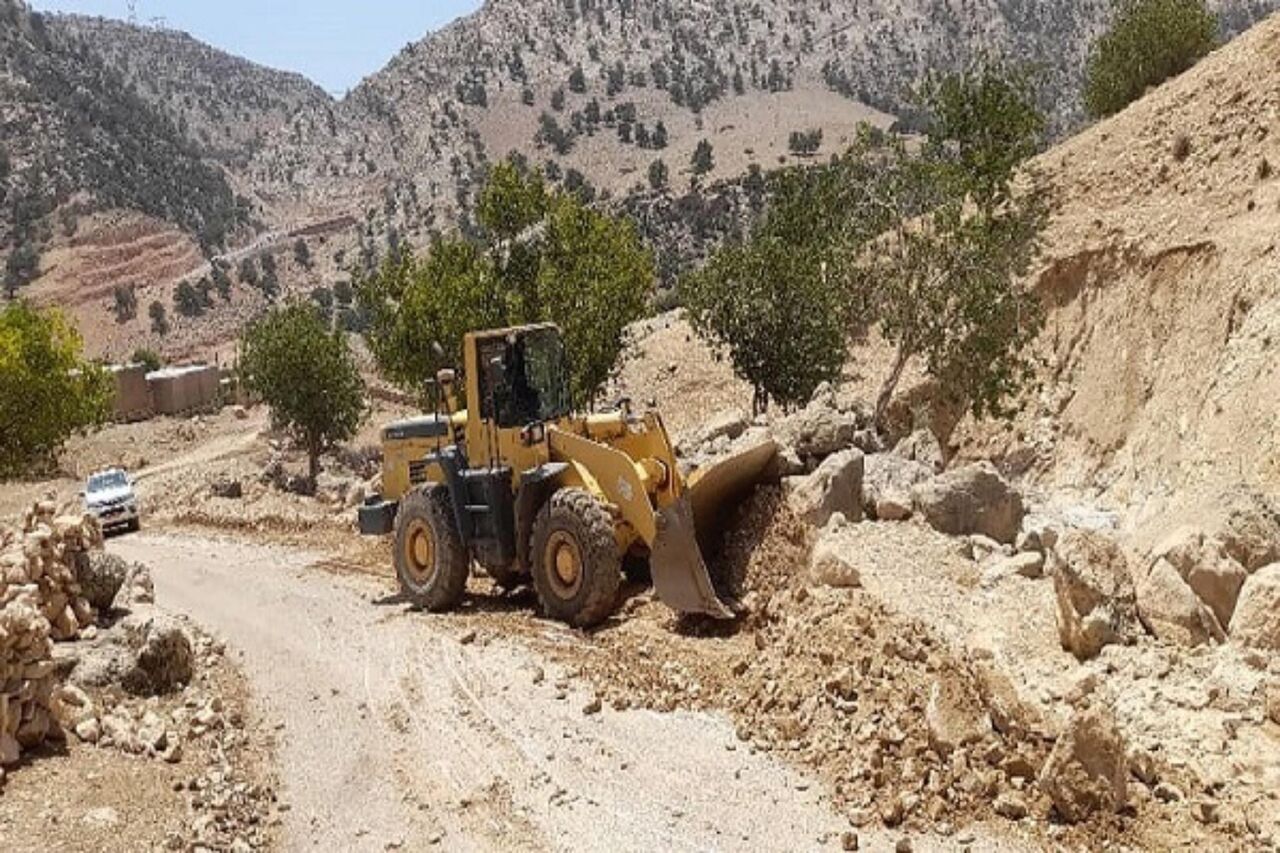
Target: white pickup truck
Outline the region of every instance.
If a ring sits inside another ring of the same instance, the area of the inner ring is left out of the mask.
[[[111,469],[94,474],[88,478],[84,494],[84,499],[87,511],[97,517],[104,531],[122,527],[135,532],[140,528],[140,516],[132,479],[123,470]]]

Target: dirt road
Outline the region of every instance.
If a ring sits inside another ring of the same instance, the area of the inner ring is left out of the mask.
[[[279,727],[286,849],[611,850],[778,850],[837,849],[848,824],[824,803],[816,785],[738,742],[727,720],[700,714],[639,711],[583,713],[591,697],[515,641],[463,642],[457,620],[410,612],[379,579],[338,576],[312,568],[316,558],[306,553],[227,540],[144,534],[113,541],[109,550],[152,566],[159,600],[225,638],[242,663],[271,721]],[[862,849],[892,849],[893,839],[862,832]],[[580,641],[564,631],[564,642]]]

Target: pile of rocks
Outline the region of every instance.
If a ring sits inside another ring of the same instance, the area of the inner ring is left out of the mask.
[[[76,568],[78,557],[102,545],[102,534],[97,521],[89,515],[59,515],[57,505],[43,500],[26,513],[21,530],[0,531],[0,596],[7,587],[34,586],[41,614],[50,622],[50,634],[56,640],[77,639],[81,629],[93,624],[96,615],[91,604],[83,595],[78,581]]]
[[[57,686],[52,640],[74,639],[95,621],[95,610],[83,595],[77,579],[76,563],[91,549],[101,545],[101,532],[95,520],[86,516],[59,515],[53,502],[40,502],[26,513],[20,530],[0,530],[0,767],[18,762],[21,749],[37,746],[48,738],[60,736],[55,697]]]
[[[91,690],[101,684],[75,678],[55,691],[52,709],[59,724],[83,742],[174,763],[181,761],[183,742],[220,729],[229,724],[241,725],[239,712],[227,717],[220,697],[208,697],[194,687],[180,691],[192,678],[192,661],[197,659],[212,665],[221,654],[222,646],[203,636],[193,643],[186,632],[165,634],[172,649],[165,667],[138,663],[123,676],[124,693],[109,686],[104,690]],[[153,673],[157,669],[174,677],[167,691],[157,691]],[[139,652],[137,661],[145,661],[147,654]],[[173,698],[161,701],[167,693]]]
[[[1280,650],[1280,516],[1262,496],[1239,492],[1222,500],[1229,509],[1218,522],[1211,519],[1205,527],[1182,527],[1163,539],[1144,558],[1131,553],[1109,534],[1097,531],[1069,531],[1050,551],[1058,609],[1058,621],[1063,647],[1083,660],[1096,656],[1105,644],[1133,642],[1144,632],[1173,645],[1192,647],[1229,641],[1268,653]]]
[[[1270,652],[1280,651],[1280,512],[1263,496],[1239,490],[1225,496],[1218,504],[1226,508],[1218,519],[1211,519],[1205,528],[1190,527],[1177,530],[1153,548],[1137,586],[1137,609],[1144,625],[1158,638],[1190,647],[1231,639],[1242,645]]]
[[[56,683],[48,621],[42,614],[36,586],[8,585],[0,595],[0,779],[3,774],[3,767],[18,762],[21,748],[31,748],[59,732],[52,706]]]

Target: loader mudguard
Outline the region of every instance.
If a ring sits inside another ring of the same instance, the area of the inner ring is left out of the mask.
[[[529,470],[522,473],[519,490],[515,503],[516,547],[516,556],[522,571],[529,571],[531,563],[529,552],[533,524],[537,513],[544,505],[547,499],[554,490],[560,476],[570,467],[568,463],[558,462],[550,462]]]
[[[462,479],[462,473],[468,466],[466,458],[456,446],[450,446],[428,455],[425,460],[439,465],[444,475],[449,494],[457,528],[464,545],[470,545],[473,532],[465,507],[466,493]]]

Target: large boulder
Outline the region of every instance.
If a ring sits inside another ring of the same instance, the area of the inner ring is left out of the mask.
[[[894,455],[907,460],[919,463],[929,468],[932,473],[939,473],[945,468],[945,457],[941,446],[937,439],[930,430],[922,429],[912,433],[900,441],[893,450]]]
[[[981,741],[992,732],[992,721],[971,681],[960,674],[952,672],[943,674],[932,683],[925,711],[925,720],[929,735],[930,746],[941,756],[946,757],[958,748]]]
[[[856,450],[846,450],[829,457],[809,476],[795,479],[788,497],[793,508],[802,519],[813,526],[822,527],[837,513],[843,514],[848,521],[859,521],[862,517],[862,487],[864,468],[864,458],[861,452]]]
[[[1249,573],[1241,564],[1227,553],[1223,543],[1214,538],[1208,537],[1198,528],[1183,527],[1168,536],[1157,545],[1151,556],[1153,565],[1162,560],[1167,561],[1213,614],[1219,626],[1224,629],[1229,625],[1242,586]]]
[[[101,551],[90,551],[77,555],[75,562],[76,580],[84,596],[92,606],[102,613],[111,609],[116,596],[128,577],[130,570],[129,564],[117,556]]]
[[[1230,634],[1233,640],[1245,646],[1280,653],[1280,562],[1259,569],[1245,582],[1230,625]]]
[[[1056,810],[1063,820],[1073,823],[1085,820],[1096,812],[1113,812],[1124,807],[1127,801],[1127,756],[1125,742],[1110,712],[1100,707],[1085,709],[1071,718],[1058,739],[1040,775],[1040,787],[1051,799]]]
[[[135,655],[128,671],[124,673],[122,684],[129,693],[148,696],[168,694],[188,684],[193,674],[194,655],[191,639],[180,623],[172,617],[156,612],[148,612],[130,616],[122,623],[129,646]]]
[[[951,471],[913,487],[913,504],[930,525],[941,532],[953,535],[982,534],[1003,543],[1013,543],[1017,537],[1025,511],[1021,495],[1002,477],[990,463],[984,462]]]
[[[1226,552],[1251,573],[1267,565],[1280,561],[1280,509],[1267,497],[1246,489],[1239,489],[1224,495],[1218,503],[1222,507],[1219,520],[1210,530],[1222,544]]]
[[[1160,559],[1137,587],[1137,607],[1142,624],[1155,636],[1166,641],[1189,647],[1204,645],[1211,641],[1220,642],[1224,639],[1221,628],[1216,619],[1174,567],[1168,560]]]
[[[836,513],[820,533],[811,553],[809,563],[809,572],[811,580],[816,584],[834,588],[856,588],[861,586],[860,571],[850,558],[850,548],[842,541],[841,532],[849,524],[842,514]]]
[[[711,444],[722,438],[728,441],[734,441],[741,437],[747,430],[750,425],[746,418],[740,413],[736,411],[723,411],[713,416],[702,424],[701,428],[687,442],[690,450]]]
[[[128,566],[128,571],[123,583],[112,604],[113,610],[128,611],[133,611],[155,603],[154,583],[148,567],[140,563],[133,563]]]
[[[863,484],[863,507],[868,517],[888,521],[903,520],[911,515],[913,502],[912,491],[915,486],[932,478],[935,472],[927,465],[893,454],[881,453],[865,457]]]
[[[773,427],[773,432],[780,445],[791,448],[798,456],[816,459],[822,459],[853,446],[857,434],[862,425],[862,421],[858,413],[841,411],[837,406],[834,395],[828,388],[820,388],[810,403],[803,409],[775,423]]]
[[[1059,634],[1062,647],[1083,661],[1095,657],[1105,645],[1130,642],[1137,634],[1136,597],[1127,556],[1121,547],[1109,537],[1099,532],[1074,530],[1062,536],[1053,551],[1052,574],[1054,583]]]

